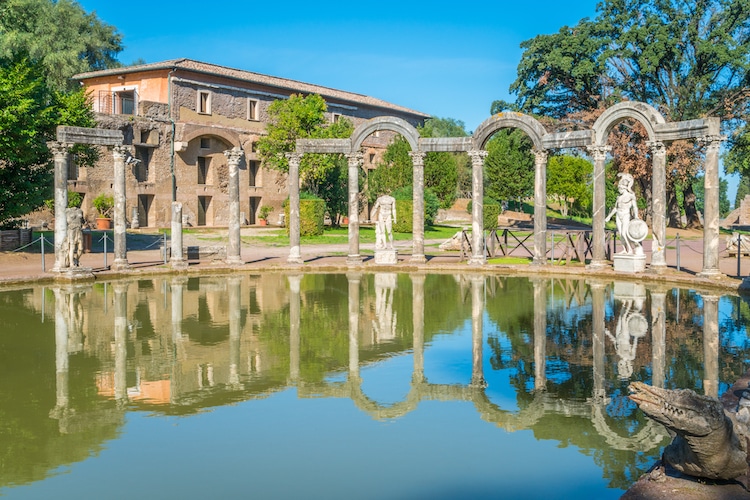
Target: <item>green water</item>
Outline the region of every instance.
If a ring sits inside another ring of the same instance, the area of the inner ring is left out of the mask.
[[[652,464],[668,441],[664,429],[648,421],[626,397],[629,381],[640,380],[670,388],[692,388],[702,393],[721,394],[747,370],[750,351],[746,330],[748,303],[737,297],[704,296],[692,291],[572,280],[440,275],[360,274],[263,275],[180,278],[0,290],[0,497],[20,498],[616,498]]]

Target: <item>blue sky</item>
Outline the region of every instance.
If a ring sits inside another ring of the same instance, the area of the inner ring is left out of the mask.
[[[462,119],[470,132],[489,116],[490,104],[497,99],[512,100],[507,90],[514,80],[521,52],[519,46],[522,41],[541,33],[552,33],[585,17],[594,17],[597,0],[514,2],[397,2],[390,0],[367,2],[269,2],[134,0],[124,3],[107,0],[78,0],[86,11],[95,11],[100,19],[115,26],[122,35],[125,47],[119,58],[125,64],[141,59],[152,62],[182,57],[293,79],[373,96],[435,116]]]
[[[439,117],[462,120],[470,132],[490,116],[490,105],[496,99],[515,100],[507,91],[514,80],[521,54],[520,43],[537,35],[557,32],[562,26],[575,24],[583,17],[595,18],[598,0],[578,0],[567,2],[558,0],[514,1],[437,2],[380,0],[369,2],[239,2],[227,0],[200,1],[132,0],[125,3],[108,0],[78,0],[87,12],[95,11],[100,19],[116,27],[122,35],[125,49],[118,58],[126,65],[140,59],[153,62],[182,57],[316,84],[368,95]],[[737,180],[729,178],[729,198],[733,203]]]

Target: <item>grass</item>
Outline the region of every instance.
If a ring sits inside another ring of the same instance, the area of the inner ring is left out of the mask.
[[[495,257],[487,260],[487,264],[515,265],[524,264],[530,264],[533,260],[529,257]]]
[[[301,237],[301,244],[308,245],[339,244],[348,244],[348,227],[335,227],[333,228],[326,228],[323,235],[313,236],[305,236]],[[271,246],[289,246],[289,239],[284,230],[276,230],[274,231],[269,231],[269,235],[259,236],[243,237],[242,241],[248,243],[259,243]],[[448,239],[454,235],[460,228],[450,226],[436,225],[434,226],[425,228],[425,239]],[[360,244],[375,244],[375,231],[373,226],[361,226],[359,234]],[[414,239],[412,233],[394,233],[394,240],[403,241]]]

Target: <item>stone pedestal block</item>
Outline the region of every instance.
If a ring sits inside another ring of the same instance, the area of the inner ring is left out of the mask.
[[[613,260],[614,262],[614,270],[619,272],[636,273],[645,271],[646,261],[645,255],[637,255],[619,254],[614,256]]]
[[[375,264],[384,265],[394,265],[398,262],[396,249],[379,249],[375,251]]]
[[[94,278],[93,271],[91,267],[70,267],[66,268],[62,268],[56,271],[59,279],[73,281],[77,280],[90,279]]]

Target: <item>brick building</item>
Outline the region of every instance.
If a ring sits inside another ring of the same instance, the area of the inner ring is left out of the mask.
[[[240,209],[245,218],[240,223],[255,225],[260,205],[271,205],[277,215],[288,191],[284,174],[263,168],[255,151],[256,140],[264,134],[271,102],[297,94],[319,94],[326,100],[330,121],[344,115],[356,125],[376,116],[397,116],[416,126],[424,121],[429,115],[367,96],[306,83],[185,59],[83,73],[74,77],[90,91],[99,127],[123,130],[126,145],[132,145],[134,157],[141,161],[131,164],[126,173],[127,213],[129,220],[136,210],[140,227],[165,227],[170,225],[173,178],[177,201],[182,202],[184,222],[193,226],[224,226],[228,224],[228,166],[224,151],[238,146],[245,152],[240,171]],[[90,201],[100,193],[112,193],[112,154],[103,154],[99,163],[93,168],[77,167],[72,160],[69,169],[69,190],[84,194],[83,209],[89,219],[95,216]],[[392,136],[380,136],[376,133],[365,142],[364,168],[372,168]]]

